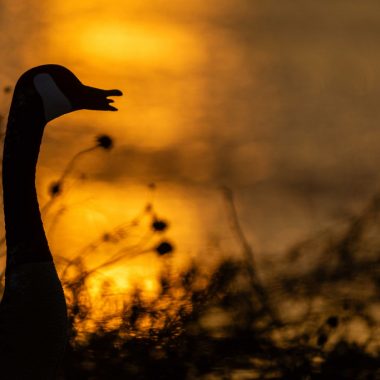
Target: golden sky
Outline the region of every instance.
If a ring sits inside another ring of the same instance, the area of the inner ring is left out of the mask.
[[[38,185],[41,204],[48,200],[47,189],[51,181],[57,178],[72,155],[91,144],[98,133],[108,133],[115,139],[115,148],[110,152],[95,152],[86,156],[79,164],[75,175],[86,173],[86,181],[75,181],[63,201],[66,211],[54,228],[47,231],[53,249],[61,254],[73,254],[88,241],[109,229],[132,218],[144,207],[148,199],[146,184],[156,182],[155,203],[156,210],[171,222],[170,236],[176,243],[179,257],[197,256],[214,243],[226,254],[232,243],[218,187],[225,184],[234,190],[241,221],[251,243],[260,252],[277,253],[301,238],[330,225],[336,224],[361,207],[368,197],[378,189],[380,152],[378,148],[380,109],[377,103],[380,81],[379,69],[380,3],[368,0],[296,1],[215,0],[205,1],[102,1],[98,0],[68,1],[48,0],[43,2],[2,0],[0,4],[1,86],[14,84],[20,74],[30,67],[46,63],[58,63],[67,66],[86,84],[108,88],[120,88],[126,95],[117,101],[119,113],[78,112],[54,121],[46,130],[38,171]],[[2,95],[0,109],[4,114],[10,100]]]

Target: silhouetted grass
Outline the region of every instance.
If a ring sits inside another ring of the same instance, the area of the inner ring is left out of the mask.
[[[153,299],[145,300],[137,287],[130,298],[126,294],[124,305],[119,314],[109,317],[119,321],[113,328],[106,321],[96,321],[96,328],[84,336],[76,330],[77,320],[85,320],[89,314],[88,304],[80,302],[88,290],[83,280],[67,284],[72,300],[69,310],[71,324],[69,345],[64,370],[66,379],[304,379],[379,379],[379,316],[374,310],[379,304],[379,271],[375,252],[372,258],[362,258],[358,244],[364,244],[364,229],[370,228],[370,220],[375,216],[377,204],[376,198],[360,216],[347,223],[346,229],[338,234],[331,231],[309,241],[302,242],[287,253],[283,262],[277,265],[286,267],[276,278],[265,286],[260,282],[253,264],[253,254],[237,222],[231,194],[227,192],[226,201],[231,213],[231,226],[236,230],[245,254],[243,261],[222,261],[211,274],[202,272],[201,263],[195,263],[183,272],[173,273],[168,261],[160,277],[158,294]],[[313,265],[303,269],[301,263],[306,255],[315,255]],[[342,254],[342,247],[348,250],[347,239],[358,248],[348,256]],[[297,317],[290,317],[291,311],[282,306],[288,303],[290,309],[302,305]],[[355,327],[369,338],[351,337]],[[79,265],[77,273],[86,273],[86,269]]]
[[[305,319],[277,326],[272,324],[270,318],[263,309],[257,306],[257,297],[249,287],[241,285],[241,276],[245,271],[244,262],[225,261],[219,265],[203,287],[199,285],[201,275],[199,267],[195,265],[174,277],[169,273],[161,274],[159,294],[152,300],[143,300],[140,290],[136,289],[131,298],[126,298],[125,305],[118,317],[120,322],[115,328],[105,328],[106,321],[98,321],[94,331],[76,341],[77,333],[75,320],[86,319],[88,304],[81,304],[81,295],[86,292],[85,283],[81,281],[70,287],[74,300],[69,309],[71,325],[70,340],[65,363],[65,375],[67,379],[125,379],[199,379],[211,374],[219,378],[234,378],[242,370],[250,371],[250,378],[304,379],[344,379],[375,378],[380,356],[368,352],[366,344],[349,343],[344,334],[344,328],[357,316],[356,311],[341,311],[340,315],[330,315],[324,310],[318,310]]]

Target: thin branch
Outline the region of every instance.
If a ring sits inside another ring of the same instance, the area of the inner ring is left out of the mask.
[[[237,240],[240,244],[245,261],[247,264],[247,270],[251,285],[258,296],[262,306],[266,313],[271,317],[273,324],[278,325],[282,324],[279,320],[269,301],[269,297],[264,287],[259,280],[255,267],[254,253],[241,227],[234,202],[233,193],[228,187],[222,187],[221,189],[223,194],[227,210],[228,220],[230,222],[230,226]]]

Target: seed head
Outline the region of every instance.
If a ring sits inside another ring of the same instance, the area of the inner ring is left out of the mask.
[[[51,184],[49,190],[50,195],[53,197],[55,197],[59,195],[62,191],[62,185],[60,181],[56,181],[52,183]]]
[[[152,223],[151,227],[154,231],[158,232],[162,232],[166,230],[168,228],[168,224],[167,222],[163,220],[155,219]]]
[[[107,135],[100,135],[96,137],[97,146],[98,146],[106,150],[111,150],[113,146],[113,141],[111,137]]]
[[[163,256],[167,254],[169,254],[173,251],[173,247],[172,244],[166,241],[162,241],[155,249],[155,250],[159,256]]]

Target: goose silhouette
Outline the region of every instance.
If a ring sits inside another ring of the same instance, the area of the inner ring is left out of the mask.
[[[35,185],[36,166],[45,125],[50,121],[64,114],[80,109],[112,111],[116,111],[109,96],[119,96],[123,94],[118,90],[103,90],[83,85],[71,71],[61,65],[43,65],[31,69],[23,74],[16,84],[10,109],[4,145],[3,164],[3,195],[7,250],[4,294],[0,306],[0,379],[9,380],[30,379],[47,380],[54,379],[63,356],[66,342],[67,318],[65,299],[60,281],[57,274],[42,223]]]

